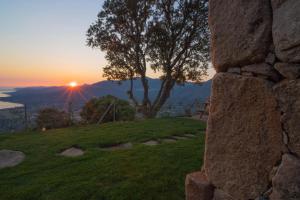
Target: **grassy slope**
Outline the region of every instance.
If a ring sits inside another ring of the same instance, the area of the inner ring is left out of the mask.
[[[25,161],[19,167],[0,169],[0,199],[8,200],[12,199],[45,200],[43,199],[57,200],[72,199],[123,200],[169,199],[171,200],[184,199],[184,178],[187,173],[197,170],[201,167],[204,148],[204,137],[203,132],[204,126],[201,122],[187,119],[156,119],[140,122],[118,123],[112,123],[96,126],[74,127],[49,131],[45,133],[33,132],[10,135],[0,135],[0,149],[22,150],[27,156]],[[157,139],[172,135],[182,135],[186,133],[193,133],[198,135],[193,139],[177,141],[176,143],[164,143],[157,146],[146,146],[139,143],[149,139]],[[76,158],[67,158],[57,155],[62,150],[73,145],[77,145],[86,150],[86,155]],[[134,145],[132,149],[109,152],[101,150],[99,146],[125,142],[132,142]]]

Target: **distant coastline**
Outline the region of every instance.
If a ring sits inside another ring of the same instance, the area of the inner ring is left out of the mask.
[[[8,97],[10,97],[9,93],[12,93],[16,91],[12,88],[0,88],[0,110],[12,108],[23,107],[23,105],[21,104],[9,102],[4,101],[2,100]]]

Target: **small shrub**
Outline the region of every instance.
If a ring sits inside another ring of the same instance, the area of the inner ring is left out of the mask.
[[[185,116],[191,117],[192,115],[192,111],[191,107],[188,106],[184,108],[184,112]]]
[[[36,121],[38,127],[40,128],[44,128],[49,129],[66,127],[70,124],[70,120],[68,115],[66,112],[53,108],[45,108],[40,110],[39,110]]]
[[[80,113],[82,120],[86,123],[97,123],[108,108],[112,103],[113,101],[115,105],[115,120],[118,121],[129,121],[134,120],[135,116],[135,110],[127,101],[119,99],[113,96],[109,95],[101,98],[94,98],[87,102],[82,109],[81,113]],[[114,110],[113,105],[111,108],[104,117],[102,122],[109,122],[113,121],[114,117]]]

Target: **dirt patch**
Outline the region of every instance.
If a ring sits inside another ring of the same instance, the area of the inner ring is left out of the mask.
[[[60,153],[60,155],[68,157],[75,157],[82,156],[84,153],[85,152],[81,149],[77,147],[72,147],[70,148],[69,148]]]
[[[145,145],[151,146],[155,146],[159,144],[159,142],[155,140],[150,140],[142,143]]]
[[[132,148],[133,144],[131,143],[125,143],[121,144],[116,144],[108,146],[103,147],[99,147],[103,150],[110,151],[121,150],[128,149]]]
[[[5,150],[0,150],[0,169],[3,168],[9,167],[13,167],[19,164],[25,159],[25,155],[24,153],[19,151]]]

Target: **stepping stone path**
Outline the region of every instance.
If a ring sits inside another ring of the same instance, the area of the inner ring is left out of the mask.
[[[173,136],[161,139],[160,141],[168,143],[172,143],[177,141],[180,140],[184,140],[194,138],[196,137],[196,135],[190,134],[186,134],[182,136]],[[155,146],[159,144],[159,142],[155,140],[150,140],[142,143],[145,145],[151,146]]]
[[[184,140],[189,139],[189,137],[181,136],[173,136],[171,137],[177,140]]]
[[[185,134],[184,137],[193,138],[197,137],[195,136],[197,135],[189,134]]]
[[[177,141],[176,139],[170,138],[165,138],[160,141],[168,143],[173,143]]]
[[[133,146],[132,143],[124,143],[122,144],[118,144],[106,147],[101,147],[102,150],[110,151],[121,150],[133,148],[131,147]]]
[[[159,142],[155,140],[150,140],[142,143],[145,145],[151,146],[155,146],[159,144]]]
[[[129,142],[128,143],[124,143],[118,144],[102,147],[99,148],[102,150],[107,151],[111,151],[122,150],[131,149],[133,146],[133,144]],[[72,147],[68,149],[67,149],[60,153],[60,155],[70,157],[75,157],[80,156],[84,154],[84,151],[81,149],[76,147]],[[197,137],[196,136],[192,134],[186,134],[182,136],[171,136],[167,138],[160,139],[161,142],[172,143],[173,143],[179,140],[184,140],[189,139]],[[160,142],[156,140],[149,140],[142,143],[143,144],[149,146],[155,146],[160,144]]]
[[[85,152],[81,149],[76,147],[72,147],[68,149],[67,149],[60,153],[60,155],[68,157],[75,157],[82,156],[84,153]]]
[[[13,167],[19,164],[25,159],[25,155],[24,153],[19,151],[5,150],[0,150],[0,169],[3,168],[9,167]]]

